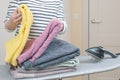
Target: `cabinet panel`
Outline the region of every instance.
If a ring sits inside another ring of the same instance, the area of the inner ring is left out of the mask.
[[[61,79],[64,80],[83,80],[83,77],[81,76],[74,76],[76,77],[72,77]]]
[[[120,80],[120,69],[116,69],[116,70],[106,72],[93,74],[90,75],[90,80]]]
[[[120,9],[119,11],[120,6],[119,3],[120,5],[120,0],[89,0],[89,45],[90,47],[95,46],[102,46],[113,52],[120,52],[120,34],[119,36],[120,32],[120,26],[119,28],[120,24],[119,25],[120,21]]]
[[[88,12],[89,16],[89,47],[98,46],[102,46],[108,50],[114,53],[120,52],[120,34],[119,36],[120,32],[120,26],[119,28],[120,24],[119,25],[120,21],[120,9],[119,11],[120,6],[119,3],[120,5],[120,0],[88,0],[89,2],[89,14]],[[112,71],[100,73],[90,75],[90,80],[119,80],[120,76],[120,70],[116,70]]]

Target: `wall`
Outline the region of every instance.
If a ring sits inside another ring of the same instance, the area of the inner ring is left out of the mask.
[[[82,39],[82,34],[83,36],[82,32],[83,34],[82,29],[82,0],[71,0],[72,5],[71,3],[72,6],[71,7],[72,13],[71,11],[72,15],[71,13],[72,17],[71,22],[72,20],[71,25],[72,23],[71,28],[71,42],[77,46],[81,49],[81,52],[83,52],[82,49],[83,51],[83,46],[82,42],[83,44]]]
[[[59,35],[58,37],[67,41],[71,42],[71,19],[72,21],[71,16],[71,0],[64,0],[65,4],[64,2],[64,9],[65,17],[68,28],[65,33],[66,34]]]
[[[5,43],[12,35],[13,37],[13,33],[11,33],[11,34],[6,31],[4,27],[4,19],[7,11],[8,1],[10,0],[4,0],[0,1],[0,40],[1,38],[0,42],[0,46],[1,44],[0,49],[0,64],[6,64],[4,63],[5,51]],[[12,46],[11,45],[11,47],[12,47]]]

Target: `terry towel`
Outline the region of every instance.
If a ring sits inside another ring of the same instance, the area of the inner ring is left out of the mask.
[[[23,49],[25,45],[28,38],[29,33],[31,25],[32,25],[33,20],[33,16],[30,10],[25,4],[21,4],[19,7],[19,11],[21,12],[22,16],[22,20],[21,25],[19,31],[19,33],[8,41],[7,41],[5,45],[6,51],[6,55],[5,59],[6,63],[9,63],[13,65],[13,66],[17,66],[17,61],[16,60],[18,56],[19,56]]]
[[[27,71],[25,72],[24,70],[24,73],[19,72],[16,70],[10,70],[10,72],[14,78],[19,79],[29,79],[27,78],[31,79],[32,78],[34,80],[34,78],[39,77],[43,77],[47,76],[54,75],[62,73],[72,72],[76,71],[76,67],[60,67],[58,68],[54,68],[42,70],[34,71],[33,72],[29,71],[31,72]]]

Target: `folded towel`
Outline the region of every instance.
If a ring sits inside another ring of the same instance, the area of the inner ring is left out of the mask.
[[[17,70],[10,70],[11,73],[13,77],[18,79],[25,78],[32,78],[39,77],[48,76],[56,74],[64,73],[68,72],[72,72],[76,70],[76,68],[74,67],[61,67],[57,68],[54,68],[53,70],[53,68],[45,70],[31,71],[23,71],[21,72]]]
[[[77,67],[75,66],[50,66],[52,67],[48,67],[44,69],[40,70],[25,70],[21,68],[20,67],[14,70],[10,70],[13,71],[14,71],[18,73],[30,74],[33,73],[44,73],[58,70],[71,69],[75,69]]]
[[[33,17],[31,12],[28,7],[24,4],[21,4],[19,7],[19,9],[22,14],[22,20],[20,28],[18,35],[14,36],[13,38],[6,42],[5,46],[6,50],[6,55],[5,59],[6,63],[9,63],[13,65],[13,66],[17,66],[17,61],[16,60],[18,56],[19,56],[23,49],[25,45],[29,34],[30,28],[32,24],[33,20]]]
[[[58,66],[67,66],[65,67],[72,66],[70,67],[74,66],[78,66],[76,65],[80,64],[80,62],[78,58],[79,57],[75,57],[75,58],[69,60],[59,64],[53,65],[57,67]]]
[[[43,54],[37,59],[33,62],[32,62],[29,60],[25,61],[21,66],[22,68],[27,69],[43,69],[43,68],[57,64],[59,64],[68,60],[75,58],[75,57],[80,55],[80,51],[79,48],[78,48],[70,43],[66,42],[66,41],[54,38],[53,40],[49,45]]]

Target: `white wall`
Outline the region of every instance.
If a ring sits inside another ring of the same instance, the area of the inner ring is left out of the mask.
[[[7,9],[8,4],[8,0],[4,0],[0,1],[0,29],[3,28],[3,22]]]
[[[63,34],[59,36],[60,38],[65,40],[71,42],[71,19],[72,21],[71,17],[72,18],[71,14],[72,16],[71,11],[71,0],[64,0],[65,3],[64,6],[65,9],[64,10],[65,16],[67,23],[68,28],[65,34]]]
[[[5,46],[4,48],[5,43],[13,34],[12,32],[11,34],[6,31],[4,27],[4,19],[6,15],[8,5],[8,1],[10,0],[1,0],[0,3],[0,64],[6,64],[4,63],[5,51]]]
[[[4,26],[4,22],[3,22],[6,15],[8,5],[9,1],[10,0],[1,0],[0,3],[0,64],[5,64],[4,60],[5,56],[5,46],[4,48],[5,43],[8,39],[14,35],[14,33],[9,33],[5,30]],[[71,2],[70,4],[71,0],[65,0],[65,16],[67,21],[68,27],[69,25],[69,28],[65,34],[64,35],[60,35],[59,38],[69,41],[70,41],[70,31],[71,17],[71,13],[70,15],[71,11],[71,8],[70,10]]]

